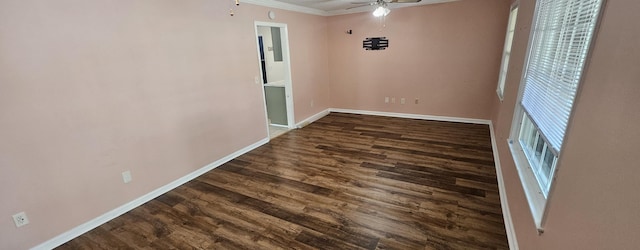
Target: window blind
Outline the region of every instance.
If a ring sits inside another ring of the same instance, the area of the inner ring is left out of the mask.
[[[505,40],[505,45],[504,45],[502,61],[500,69],[498,86],[497,89],[497,94],[502,101],[504,97],[504,91],[506,79],[510,57],[512,44],[514,36],[518,10],[517,6],[511,10],[508,23],[508,28]]]
[[[525,78],[525,87],[521,104],[539,129],[547,142],[551,145],[555,152],[559,152],[562,144],[578,86],[600,10],[602,0],[538,0],[534,28]]]

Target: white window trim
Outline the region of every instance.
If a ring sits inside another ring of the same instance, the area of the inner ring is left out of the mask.
[[[505,39],[502,56],[499,72],[498,84],[496,90],[496,92],[501,103],[504,99],[504,91],[506,83],[506,79],[508,74],[509,65],[508,65],[510,61],[513,44],[513,40],[515,37],[515,26],[517,25],[517,21],[514,21],[513,25],[514,27],[514,34],[511,38],[511,41],[509,41],[509,35],[511,24],[512,19],[513,11],[516,10],[515,14],[517,17],[519,10],[519,4],[520,3],[516,2],[511,5],[509,18],[505,35]],[[505,54],[509,54],[509,61],[505,66]],[[506,66],[506,69],[503,73],[503,68]],[[511,45],[508,49],[507,44]],[[507,53],[507,49],[509,52]]]
[[[548,209],[548,202],[552,197],[558,170],[562,162],[562,150],[558,155],[557,162],[551,173],[550,187],[546,198],[532,170],[529,162],[519,142],[519,134],[525,112],[521,104],[523,93],[525,89],[525,78],[527,73],[531,51],[530,48],[533,38],[530,31],[529,35],[526,55],[523,68],[513,116],[510,134],[507,142],[509,146],[531,212],[535,226],[539,234],[544,233],[544,225]],[[607,0],[602,0],[600,10],[599,17],[596,22],[589,49],[587,53],[586,60],[583,66],[583,72],[587,71],[592,53],[593,48],[595,44],[604,10],[606,6]],[[573,112],[572,110],[568,123],[566,135],[571,128],[573,119]],[[576,101],[579,96],[582,88],[579,87],[576,94]],[[582,86],[586,72],[580,81],[580,86]],[[535,16],[532,24],[536,23]]]
[[[544,231],[543,224],[548,198],[545,198],[544,194],[525,154],[524,150],[518,141],[524,113],[524,109],[520,103],[523,95],[525,78],[527,70],[525,66],[522,73],[521,80],[518,92],[509,139],[507,141],[524,191],[537,230],[540,234]],[[524,66],[528,65],[530,50],[527,53]],[[553,188],[554,179],[556,175],[553,172],[551,183],[551,188]],[[529,49],[533,36],[530,35],[527,50]],[[559,154],[558,161],[561,158]],[[553,171],[556,171],[556,167]]]
[[[545,198],[537,180],[526,157],[523,149],[518,141],[518,133],[524,113],[523,108],[516,108],[512,129],[510,138],[516,138],[508,140],[509,147],[515,163],[519,177],[521,181],[535,225],[540,234],[543,232],[543,224],[548,198]],[[551,188],[549,192],[549,196],[551,194],[551,190],[554,186],[555,172],[558,168],[555,168],[551,182]]]

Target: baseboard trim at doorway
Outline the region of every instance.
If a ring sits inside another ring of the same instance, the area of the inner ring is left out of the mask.
[[[330,113],[330,109],[326,109],[318,113],[307,118],[296,124],[296,128],[302,128],[322,118]]]

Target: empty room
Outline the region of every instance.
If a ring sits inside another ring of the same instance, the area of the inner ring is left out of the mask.
[[[640,0],[81,0],[0,0],[0,249],[636,249],[640,244],[640,131]]]

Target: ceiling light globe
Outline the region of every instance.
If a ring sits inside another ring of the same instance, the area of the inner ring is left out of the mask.
[[[381,6],[378,7],[374,10],[373,15],[376,17],[380,17],[384,15],[385,15],[385,8]]]

